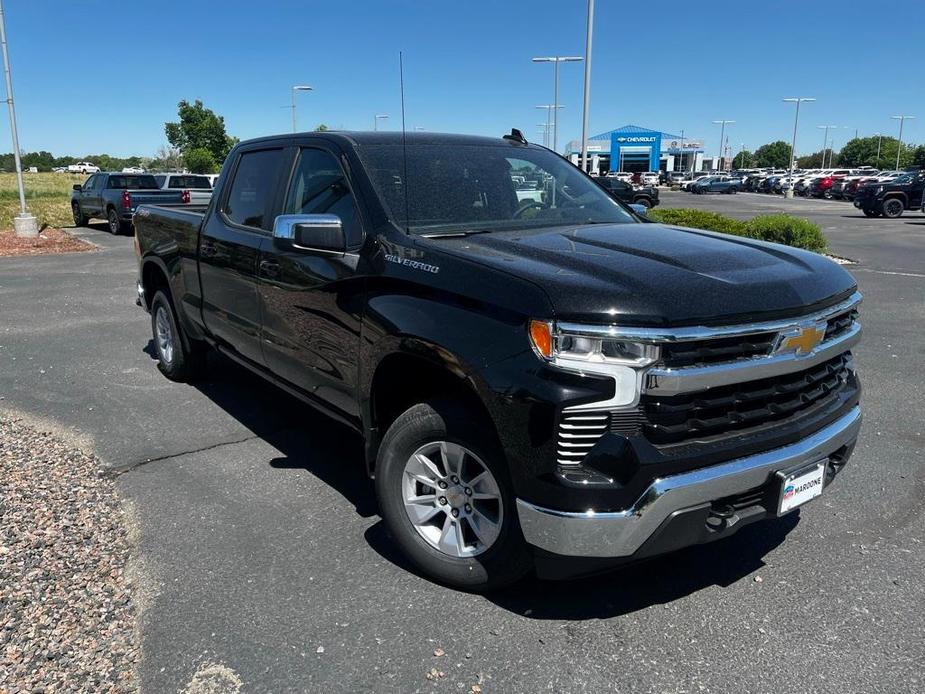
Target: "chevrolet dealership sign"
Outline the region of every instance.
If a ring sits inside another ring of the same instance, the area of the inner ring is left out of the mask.
[[[616,136],[616,141],[620,143],[625,143],[629,144],[638,143],[643,144],[654,143],[658,140],[658,136],[653,135],[651,136]]]
[[[662,133],[653,131],[642,131],[635,128],[629,132],[617,130],[611,132],[611,146],[610,167],[612,171],[622,170],[637,171],[658,171],[661,151]]]

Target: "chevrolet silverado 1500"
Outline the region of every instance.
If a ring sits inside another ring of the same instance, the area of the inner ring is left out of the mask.
[[[848,461],[860,428],[860,389],[851,350],[860,338],[857,285],[847,272],[821,255],[744,238],[641,221],[576,167],[516,132],[498,139],[419,133],[313,133],[263,138],[239,144],[231,151],[209,205],[203,209],[143,206],[136,211],[139,303],[149,312],[159,368],[171,380],[197,378],[207,349],[215,349],[355,430],[364,439],[366,472],[374,478],[380,509],[395,542],[424,572],[451,585],[481,591],[513,582],[535,569],[540,576],[564,577],[727,537],[749,523],[782,516],[820,495]],[[518,199],[517,177],[543,182],[543,199]]]

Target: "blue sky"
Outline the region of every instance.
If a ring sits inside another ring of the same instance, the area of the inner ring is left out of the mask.
[[[164,141],[163,122],[174,119],[179,99],[200,99],[225,118],[229,133],[245,138],[290,130],[289,86],[311,84],[315,92],[298,95],[299,127],[308,130],[320,122],[348,129],[371,129],[375,112],[391,114],[385,128],[401,128],[397,53],[404,50],[407,126],[430,130],[500,135],[516,125],[534,140],[544,115],[533,106],[552,102],[552,66],[531,64],[531,56],[584,54],[585,1],[382,0],[378,2],[250,1],[4,0],[22,148],[64,154],[151,155]],[[798,2],[736,0],[637,2],[597,0],[593,57],[591,134],[630,123],[703,138],[710,153],[719,146],[719,129],[712,120],[731,119],[729,144],[734,148],[790,138],[794,106],[780,102],[784,96],[815,96],[819,101],[802,107],[797,153],[822,149],[821,124],[837,124],[835,148],[858,132],[897,134],[897,112],[919,116],[906,124],[904,140],[925,143],[925,99],[921,39],[925,20],[909,0]],[[562,65],[560,143],[580,136],[582,65]],[[0,127],[0,151],[10,151],[6,117]]]

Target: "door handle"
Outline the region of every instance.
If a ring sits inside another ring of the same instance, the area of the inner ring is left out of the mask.
[[[260,274],[268,278],[276,279],[280,274],[280,266],[277,261],[264,260],[259,263]]]

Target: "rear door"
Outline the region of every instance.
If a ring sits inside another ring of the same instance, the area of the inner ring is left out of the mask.
[[[202,310],[204,322],[210,332],[221,345],[254,364],[264,365],[260,337],[260,312],[257,289],[257,266],[260,247],[268,238],[281,203],[284,171],[288,173],[292,152],[281,144],[277,146],[255,144],[251,147],[238,150],[230,170],[230,177],[214,214],[208,215],[200,237],[199,262],[203,301]]]
[[[305,146],[299,149],[283,208],[283,214],[332,214],[340,217],[347,239],[347,252],[342,254],[296,247],[291,240],[272,238],[261,248],[258,285],[263,311],[264,356],[271,371],[350,418],[359,416],[356,400],[356,382],[359,360],[359,346],[364,286],[360,276],[358,252],[364,237],[360,212],[340,154],[320,140],[317,145]]]

